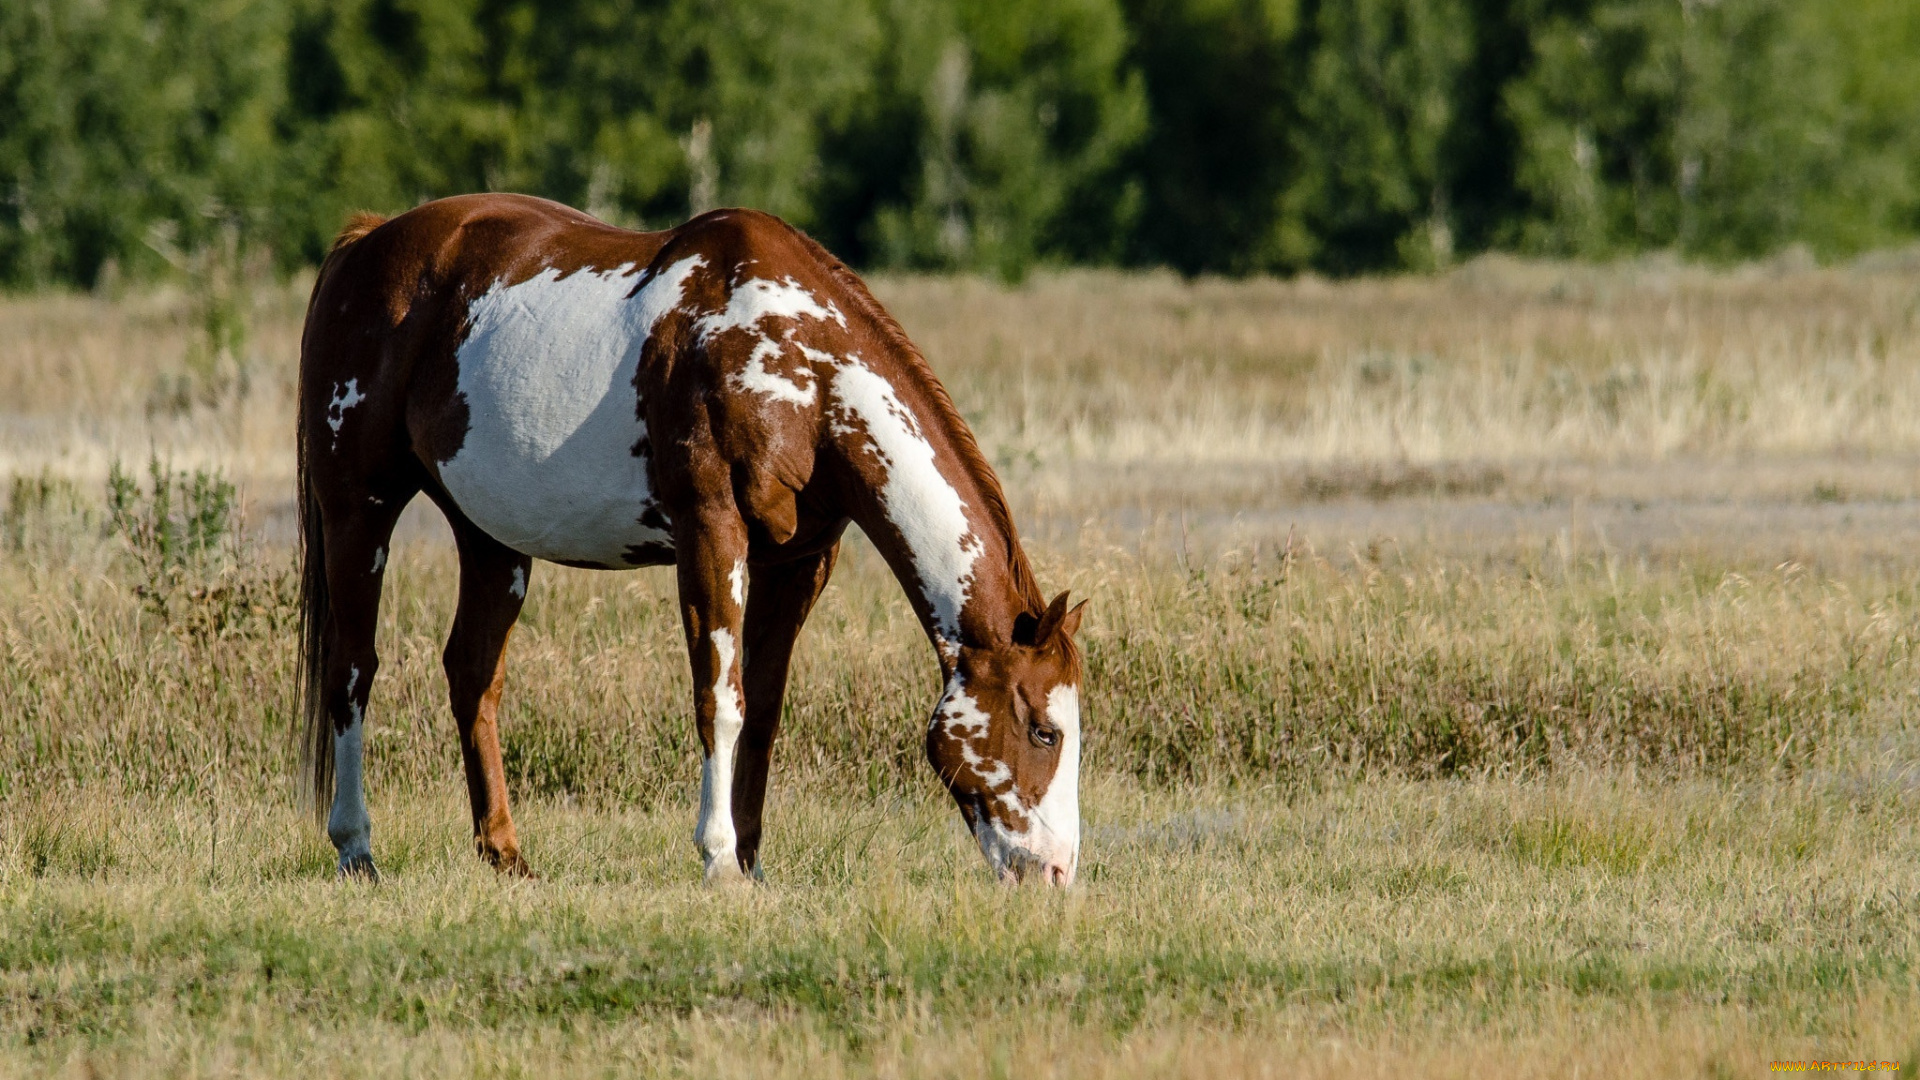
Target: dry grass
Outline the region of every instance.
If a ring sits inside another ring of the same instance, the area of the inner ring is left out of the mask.
[[[1797,773],[1906,713],[1920,623],[1920,577],[1826,581],[1799,569],[1610,571],[1597,560],[1487,568],[1395,552],[1348,565],[1301,554],[1212,558],[1203,570],[1089,545],[1049,556],[1042,577],[1098,600],[1084,639],[1096,766],[1151,784],[1297,782],[1332,776],[1531,776],[1573,766],[1639,769],[1649,776]],[[49,564],[0,575],[0,708],[15,736],[0,744],[0,790],[102,787],[147,794],[194,793],[213,775],[256,798],[277,795],[290,770],[292,585],[280,566],[238,568],[175,586],[164,614],[146,583],[105,544],[97,573],[68,578]],[[603,805],[674,806],[688,798],[685,650],[667,574],[617,575],[543,567],[512,646],[505,762],[515,790]],[[936,673],[911,615],[879,559],[858,550],[814,617],[796,672],[781,756],[788,767],[874,792],[921,780],[921,718],[937,694]],[[372,776],[405,789],[443,779],[452,761],[439,654],[452,613],[456,566],[445,548],[420,542],[395,554],[380,630],[383,671],[373,699]]]
[[[870,550],[856,546],[802,641],[769,820],[769,886],[745,896],[702,891],[689,843],[695,770],[683,654],[667,576],[540,569],[510,657],[504,743],[537,884],[498,882],[467,853],[460,778],[437,658],[451,613],[454,567],[442,535],[415,519],[392,557],[369,746],[381,888],[335,885],[328,848],[293,803],[287,408],[302,289],[264,290],[252,301],[246,386],[195,383],[190,298],[174,294],[0,300],[0,471],[20,478],[0,515],[0,1075],[1010,1075],[1748,1075],[1786,1058],[1920,1060],[1920,742],[1913,660],[1919,628],[1920,272],[1898,265],[1713,274],[1652,263],[1606,270],[1484,261],[1438,279],[1229,283],[1091,274],[1045,277],[1018,291],[952,280],[887,280],[879,289],[944,374],[1007,478],[1047,584],[1091,595],[1084,883],[1067,897],[992,888],[917,756],[935,673],[902,597]],[[150,448],[180,467],[217,466],[246,490],[247,539],[171,565],[138,556],[108,524],[100,496],[111,461],[145,462]]]
[[[1920,449],[1914,406],[1920,395],[1920,309],[1915,274],[1840,270],[1727,276],[1653,265],[1596,270],[1485,259],[1439,279],[1404,278],[1333,285],[1320,281],[1182,284],[1170,278],[1069,275],[1012,295],[980,284],[956,291],[946,283],[899,282],[882,291],[979,420],[984,436],[1014,454],[1104,463],[1637,460],[1716,454],[1911,454]]]
[[[876,290],[924,349],[1003,466],[1060,482],[1076,466],[1230,466],[1658,461],[1732,456],[1912,457],[1920,444],[1920,263],[1884,259],[1841,269],[1765,268],[1719,274],[1652,261],[1602,269],[1488,257],[1436,278],[1230,282],[1088,272],[1042,276],[1023,289],[944,279],[878,280]],[[175,291],[115,300],[80,296],[0,300],[0,399],[10,404],[0,435],[0,464],[13,472],[93,467],[158,446],[186,464],[202,455],[263,481],[285,482],[292,464],[283,418],[307,281],[257,293],[248,312],[248,398],[183,418],[168,408],[195,336],[190,299]]]

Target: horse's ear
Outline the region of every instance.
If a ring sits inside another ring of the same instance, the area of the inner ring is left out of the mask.
[[[1056,634],[1069,638],[1077,633],[1087,601],[1083,601],[1069,610],[1068,605],[1069,593],[1063,590],[1051,603],[1042,617],[1034,635],[1035,644],[1040,644],[1050,641]]]
[[[1083,613],[1091,600],[1083,600],[1068,611],[1063,618],[1056,632],[1067,638],[1076,636],[1081,624]]]

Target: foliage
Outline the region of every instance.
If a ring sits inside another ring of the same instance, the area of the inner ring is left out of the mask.
[[[0,280],[27,284],[53,282],[93,283],[109,265],[140,273],[158,271],[160,259],[146,242],[152,228],[164,221],[187,250],[205,245],[223,225],[242,228],[251,239],[268,236],[273,190],[263,183],[284,169],[285,147],[277,128],[285,114],[282,20],[274,5],[232,0],[109,0],[97,3],[26,0],[0,8]]]
[[[286,632],[293,624],[295,594],[293,577],[278,560],[264,559],[246,541],[237,489],[216,471],[174,471],[153,456],[148,463],[149,484],[145,490],[114,461],[109,473],[104,517],[107,534],[117,540],[125,557],[122,566],[131,571],[132,589],[146,615],[175,636],[202,643]]]
[[[222,542],[236,534],[233,518],[236,506],[234,487],[217,474],[198,469],[190,475],[172,470],[153,457],[148,462],[150,488],[143,492],[116,460],[109,472],[107,507],[110,531],[123,539],[135,561],[158,570],[206,560],[220,551]]]
[[[1473,54],[1473,27],[1465,0],[1358,0],[1350,3],[1319,3],[1305,32],[1310,44],[1299,101],[1300,121],[1294,129],[1295,178],[1282,200],[1280,246],[1274,253],[1284,264],[1350,270],[1402,264],[1422,268],[1446,265],[1454,252],[1449,202],[1453,179],[1447,153],[1461,119],[1455,114]]]
[[[1851,60],[1822,22],[1834,22],[1820,8],[1769,0],[1731,0],[1715,4],[1614,0],[1595,4],[1582,18],[1556,17],[1543,21],[1534,45],[1540,61],[1509,93],[1522,136],[1519,181],[1546,211],[1522,227],[1529,247],[1592,256],[1637,248],[1674,246],[1708,255],[1751,255],[1790,239],[1828,249],[1846,249],[1843,203],[1884,219],[1887,208],[1873,176],[1853,174],[1853,159],[1881,150],[1845,140],[1849,108],[1844,80]]]
[[[0,283],[85,285],[156,273],[232,241],[290,268],[315,262],[349,210],[395,211],[431,197],[474,190],[521,190],[569,202],[620,224],[660,227],[717,203],[755,205],[790,218],[859,265],[980,269],[1016,278],[1037,260],[1152,264],[1231,273],[1430,268],[1493,246],[1599,257],[1667,247],[1712,259],[1751,256],[1796,243],[1830,257],[1910,237],[1920,226],[1920,10],[1904,0],[1370,0],[903,0],[587,2],[583,0],[92,0],[23,0],[0,11]]]

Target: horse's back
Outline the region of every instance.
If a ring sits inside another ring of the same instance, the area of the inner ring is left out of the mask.
[[[303,388],[316,431],[338,454],[359,425],[398,434],[409,453],[473,524],[516,551],[555,562],[616,568],[672,561],[670,521],[658,495],[649,413],[672,429],[652,434],[673,446],[688,442],[679,422],[704,392],[711,422],[724,425],[749,477],[747,501],[771,492],[777,519],[791,518],[791,493],[805,483],[818,400],[811,363],[793,335],[807,324],[847,327],[811,242],[769,215],[748,211],[715,211],[667,233],[636,233],[614,228],[559,204],[520,196],[485,195],[439,200],[385,222],[328,260],[310,310]],[[656,333],[695,348],[647,348]]]

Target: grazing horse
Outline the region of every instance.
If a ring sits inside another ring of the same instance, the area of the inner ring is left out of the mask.
[[[926,733],[926,754],[991,866],[1004,879],[1071,884],[1077,867],[1080,661],[1073,639],[1083,608],[1039,592],[995,476],[942,386],[900,328],[852,272],[805,235],[763,212],[717,209],[668,232],[628,232],[556,203],[514,195],[475,195],[434,201],[391,219],[355,216],[323,264],[310,300],[302,341],[298,426],[305,716],[311,781],[344,875],[375,876],[362,774],[366,708],[375,671],[376,616],[391,533],[405,504],[423,491],[448,518],[461,562],[457,609],[444,658],[479,854],[502,871],[528,874],[510,814],[496,726],[507,642],[524,600],[534,558],[591,569],[675,565],[703,760],[696,840],[710,883],[757,875],[766,782],[796,636],[832,571],[845,527],[856,522],[901,581],[936,653],[944,687]]]

